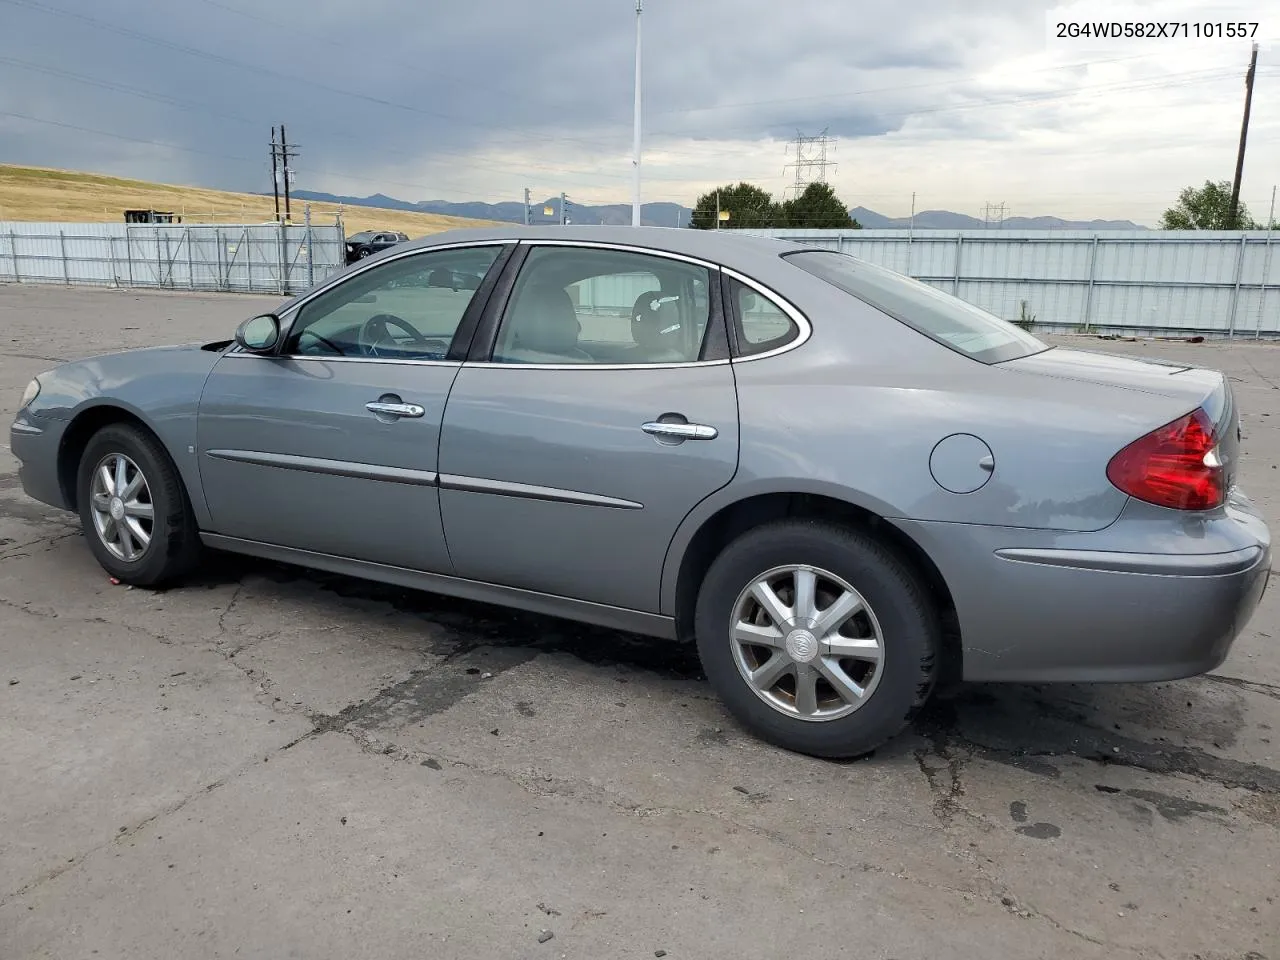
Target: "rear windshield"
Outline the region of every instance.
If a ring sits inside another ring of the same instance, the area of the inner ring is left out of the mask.
[[[804,251],[783,255],[788,261],[948,347],[981,362],[992,364],[1048,350],[1048,345],[1017,326],[962,300],[922,282],[834,251]]]

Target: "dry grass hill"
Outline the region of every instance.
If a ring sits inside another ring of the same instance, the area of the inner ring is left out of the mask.
[[[122,222],[125,208],[168,210],[183,216],[184,222],[257,223],[274,219],[273,197],[143,181],[91,173],[0,164],[0,220],[59,222]],[[453,228],[473,226],[489,222],[432,214],[349,206],[341,209],[347,235],[366,229],[401,230],[412,238]],[[312,223],[333,223],[340,209],[336,203],[312,202]],[[303,222],[303,203],[295,201],[292,205],[294,222]]]

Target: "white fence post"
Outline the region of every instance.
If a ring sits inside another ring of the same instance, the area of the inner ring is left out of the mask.
[[[1233,291],[1231,301],[1228,330],[1228,338],[1233,339],[1235,330],[1237,310],[1246,250],[1247,235],[1242,233],[1238,250]]]
[[[10,247],[13,264],[13,274],[15,282],[21,282],[21,278],[18,263],[18,255],[16,243],[16,234],[12,229],[9,233]]]
[[[962,246],[963,236],[958,232],[956,237],[953,294],[958,297],[960,288]]]
[[[1085,333],[1089,333],[1091,318],[1091,304],[1096,270],[1097,254],[1099,242],[1099,237],[1095,234],[1092,241],[1091,247],[1087,288],[1083,314],[1083,329]]]
[[[307,277],[308,287],[314,285],[313,237],[310,202],[307,202],[304,209],[305,215],[305,240],[307,255]]]
[[[60,252],[64,277],[64,283],[70,286],[70,272],[66,249],[65,238],[65,230],[59,229]]]
[[[1255,340],[1260,338],[1262,322],[1265,312],[1265,301],[1267,290],[1267,283],[1270,271],[1272,248],[1272,232],[1269,227],[1265,241],[1264,261],[1259,286],[1258,320],[1255,326]]]

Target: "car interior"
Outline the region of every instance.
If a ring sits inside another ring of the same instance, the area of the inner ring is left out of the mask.
[[[589,256],[563,255],[558,262],[547,259],[526,268],[508,304],[492,360],[505,363],[640,364],[692,362],[700,358],[709,312],[706,275],[701,269],[671,260],[669,267],[657,258],[644,258],[644,269],[638,269],[635,255],[611,255],[592,250]],[[628,296],[630,310],[620,310],[616,301],[623,290],[642,288],[640,296]]]

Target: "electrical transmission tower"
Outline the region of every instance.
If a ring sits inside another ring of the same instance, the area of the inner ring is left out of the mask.
[[[983,213],[984,229],[990,226],[993,221],[994,221],[998,229],[1006,218],[1006,203],[1002,201],[998,204],[987,202],[983,209]]]
[[[798,198],[810,183],[826,183],[828,167],[835,169],[836,164],[828,159],[828,151],[834,152],[836,139],[828,135],[826,128],[817,136],[806,136],[798,131],[795,139],[788,143],[788,156],[794,147],[796,159],[785,167],[795,167],[795,179],[791,189]]]

